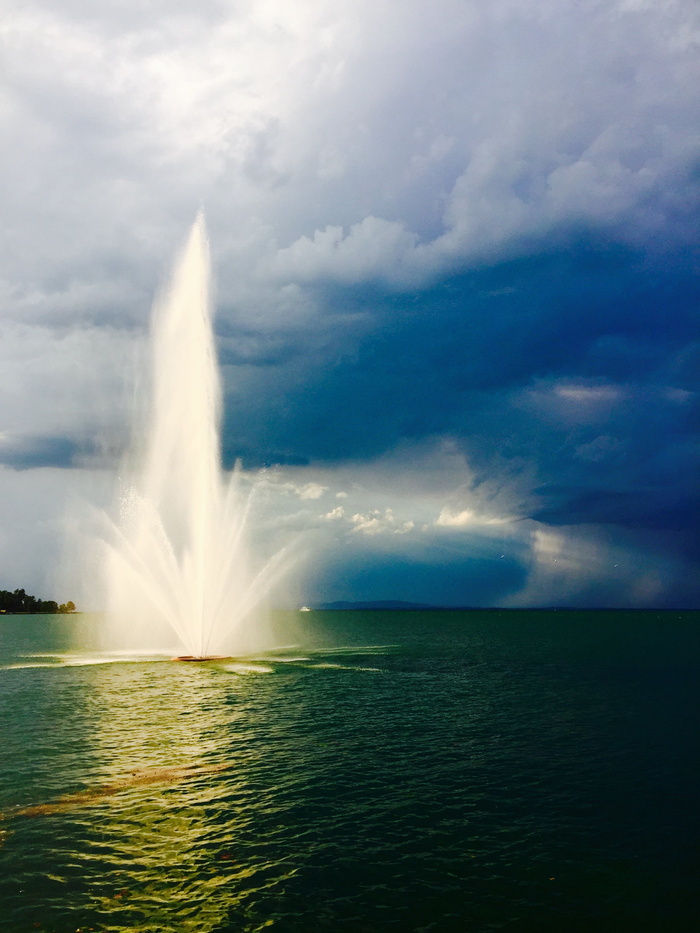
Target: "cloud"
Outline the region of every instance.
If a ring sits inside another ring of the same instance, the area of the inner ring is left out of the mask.
[[[292,482],[283,482],[279,474],[273,473],[266,477],[265,482],[268,487],[272,487],[272,491],[278,495],[291,496],[303,500],[316,500],[322,498],[329,488],[316,482],[309,482],[299,485]]]
[[[64,573],[61,557],[66,545],[66,503],[80,487],[85,494],[89,489],[96,502],[103,502],[105,491],[97,476],[84,471],[48,467],[36,462],[31,468],[15,469],[0,465],[0,588],[11,590],[22,587],[35,596],[64,602],[70,599],[84,607],[81,577],[83,573],[75,569],[72,573]]]
[[[401,535],[409,533],[415,527],[412,520],[401,521],[396,519],[391,509],[380,510],[376,509],[367,514],[356,513],[351,518],[353,526],[353,532],[371,536],[388,533]]]
[[[439,18],[424,2],[358,3],[341,12],[330,0],[312,5],[292,3],[151,5],[136,17],[132,6],[32,3],[15,12],[6,32],[7,98],[3,193],[10,223],[5,255],[12,282],[66,277],[105,292],[137,282],[130,304],[148,295],[148,276],[160,271],[201,199],[210,202],[210,222],[219,254],[240,268],[271,267],[299,279],[376,280],[409,284],[487,256],[512,255],[515,242],[571,223],[609,226],[630,239],[689,235],[697,193],[693,167],[698,147],[693,138],[698,16],[690,0],[640,8],[621,2],[583,9],[573,2],[529,5],[448,2]],[[246,283],[225,282],[232,299]]]
[[[324,231],[316,230],[312,239],[303,236],[288,248],[279,250],[272,265],[272,273],[283,280],[307,281],[330,278],[349,284],[377,279],[392,282],[420,281],[422,276],[413,258],[418,235],[408,232],[401,223],[393,222],[369,215],[360,223],[352,225],[346,236],[341,226],[327,226]]]
[[[52,328],[46,325],[33,326],[0,317],[0,432],[0,460],[21,469],[35,465],[82,466],[86,460],[112,459],[126,438],[128,413],[134,404],[132,393],[136,384],[133,377],[139,356],[139,343],[130,332],[109,327]]]
[[[67,438],[59,437],[8,436],[3,434],[0,438],[0,463],[15,469],[21,470],[32,469],[40,467],[54,467],[65,468],[73,466],[78,457],[80,450],[76,442]]]
[[[317,226],[313,235],[304,234],[278,254],[278,271],[299,279],[335,277],[339,281],[380,278],[408,288],[462,264],[512,254],[524,241],[557,229],[597,226],[637,245],[651,238],[688,235],[690,216],[680,204],[697,203],[698,191],[694,176],[696,144],[685,129],[694,122],[691,88],[697,77],[697,18],[687,3],[675,3],[661,11],[615,4],[583,13],[569,5],[539,6],[536,13],[517,3],[488,16],[482,3],[451,9],[449,36],[442,25],[424,21],[414,4],[412,26],[424,29],[423,61],[413,60],[405,29],[391,34],[394,48],[380,50],[389,58],[390,76],[383,90],[392,96],[393,113],[378,108],[387,122],[383,132],[381,150],[386,166],[385,215],[367,212],[346,225]],[[376,45],[372,41],[353,64],[361,77],[375,65]],[[441,94],[428,100],[417,88],[428,72]],[[370,153],[364,153],[371,183],[376,176]],[[412,114],[412,136],[406,123],[406,114]],[[412,225],[418,212],[423,224]],[[345,203],[337,211],[348,217]]]
[[[630,540],[611,540],[609,536],[594,528],[561,528],[556,530],[535,524],[531,529],[527,583],[509,602],[513,605],[535,605],[635,607],[656,606],[662,607],[684,605],[689,593],[680,580],[682,572],[666,554],[655,555],[631,544]]]
[[[456,513],[452,511],[447,505],[441,511],[435,522],[435,526],[458,528],[467,528],[492,525],[500,525],[508,522],[509,518],[498,518],[494,517],[488,518],[476,515],[471,509],[465,509]]]

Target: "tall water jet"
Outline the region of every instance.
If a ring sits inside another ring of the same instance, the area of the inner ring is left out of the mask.
[[[257,569],[252,564],[247,538],[252,493],[243,495],[240,467],[227,477],[222,473],[219,435],[222,405],[222,395],[211,322],[210,261],[204,218],[199,214],[167,288],[154,303],[151,328],[149,405],[136,424],[131,450],[124,467],[118,517],[110,521],[104,545],[107,644],[113,648],[167,650],[199,659],[213,654],[243,654],[260,646],[261,632],[253,626],[253,615],[285,567],[285,556],[281,551]]]

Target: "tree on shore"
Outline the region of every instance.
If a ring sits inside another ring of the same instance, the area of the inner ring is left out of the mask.
[[[59,604],[55,601],[39,599],[26,593],[24,589],[17,589],[12,592],[0,589],[0,612],[5,613],[64,613],[75,612],[76,606],[71,600],[64,604]]]

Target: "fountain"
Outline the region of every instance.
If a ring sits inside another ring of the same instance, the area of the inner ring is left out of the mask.
[[[246,495],[239,463],[228,477],[222,473],[219,434],[222,403],[220,379],[211,324],[209,251],[204,218],[199,214],[165,292],[154,302],[150,342],[150,389],[148,409],[136,421],[132,447],[124,465],[117,518],[108,520],[108,533],[103,536],[104,572],[106,587],[106,638],[110,648],[176,651],[182,661],[247,653],[262,646],[265,638],[258,619],[254,619],[271,587],[277,582],[289,563],[283,550],[256,568],[248,542],[249,521],[255,488]]]

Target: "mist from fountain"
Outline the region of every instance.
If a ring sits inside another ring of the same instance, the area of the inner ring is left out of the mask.
[[[111,519],[104,543],[104,573],[106,585],[106,643],[112,649],[165,650],[196,657],[250,653],[265,642],[262,603],[289,563],[283,550],[258,567],[252,557],[248,537],[254,491],[245,493],[240,465],[228,476],[221,469],[220,430],[222,394],[211,321],[210,260],[204,217],[199,214],[167,287],[154,304],[151,324],[149,403],[134,427],[132,446],[124,466],[117,518]]]

